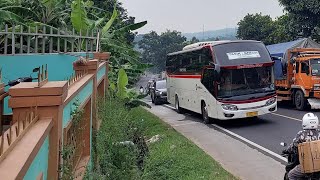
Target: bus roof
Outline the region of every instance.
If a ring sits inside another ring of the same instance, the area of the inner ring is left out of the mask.
[[[175,55],[187,52],[196,51],[194,50],[199,50],[206,46],[214,46],[224,44],[232,43],[236,43],[253,42],[260,42],[262,41],[248,40],[224,40],[222,41],[214,41],[200,42],[185,46],[182,51],[175,52],[167,54],[169,55],[167,56]]]
[[[214,41],[200,42],[188,45],[183,48],[183,50],[193,49],[199,47],[207,46],[208,45],[212,45],[212,46],[217,44],[221,44],[225,43],[230,42],[230,40],[226,40],[224,41]]]

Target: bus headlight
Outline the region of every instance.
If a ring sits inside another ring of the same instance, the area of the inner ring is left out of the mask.
[[[271,105],[275,103],[277,99],[274,97],[270,99],[266,102],[266,106],[267,106]]]
[[[221,105],[224,110],[235,111],[239,110],[237,109],[239,108],[235,105],[227,104],[223,104]]]

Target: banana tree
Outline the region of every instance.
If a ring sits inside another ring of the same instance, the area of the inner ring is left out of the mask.
[[[77,32],[82,32],[95,30],[99,30],[97,43],[98,45],[96,51],[111,51],[113,56],[110,60],[111,73],[110,74],[111,80],[115,81],[116,77],[115,73],[122,68],[124,64],[129,63],[131,66],[127,69],[130,73],[130,84],[137,80],[138,75],[142,73],[146,69],[138,69],[138,71],[133,71],[138,74],[135,74],[130,72],[133,68],[137,67],[136,64],[141,65],[138,67],[143,67],[139,61],[140,55],[135,51],[134,51],[132,46],[125,43],[122,39],[126,33],[138,29],[142,27],[147,23],[146,21],[128,25],[114,30],[113,25],[118,16],[119,15],[115,4],[112,15],[108,21],[106,21],[106,18],[100,18],[96,20],[92,20],[88,18],[87,9],[92,8],[94,5],[91,3],[86,2],[86,3],[81,0],[74,0],[72,3],[71,21],[74,27]],[[84,46],[84,42],[81,42],[80,46]]]
[[[39,22],[41,22],[45,24],[50,25],[57,27],[62,27],[67,28],[67,21],[69,17],[69,14],[71,10],[70,6],[66,0],[42,0],[40,1],[43,6],[43,7],[39,13],[37,13]]]
[[[21,16],[14,12],[14,10],[24,10],[29,11],[29,9],[23,7],[18,4],[14,1],[4,0],[0,0],[0,28],[3,29],[5,23],[16,24],[21,24],[25,21],[24,20]]]
[[[148,95],[138,95],[135,90],[131,89],[127,89],[128,83],[128,77],[125,70],[124,69],[120,69],[117,74],[118,74],[117,80],[116,84],[115,84],[111,82],[110,87],[110,94],[117,97],[125,102],[126,107],[130,109],[140,106],[144,106],[150,108],[152,107],[148,104],[140,100],[141,99],[147,96]]]

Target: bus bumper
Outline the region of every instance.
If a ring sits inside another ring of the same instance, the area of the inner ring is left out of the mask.
[[[221,120],[226,120],[237,119],[246,118],[255,117],[266,114],[274,112],[278,111],[277,110],[277,103],[275,103],[268,106],[265,106],[257,109],[257,108],[248,109],[244,110],[230,111],[221,109],[220,113],[218,113],[218,119]]]

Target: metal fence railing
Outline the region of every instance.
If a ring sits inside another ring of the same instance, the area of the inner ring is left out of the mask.
[[[71,33],[65,31],[51,27],[45,26],[41,26],[27,27],[19,25],[18,26],[12,25],[13,26],[5,25],[4,29],[0,29],[0,54],[12,54],[45,53],[55,53],[78,52],[92,52],[96,49],[97,41],[97,31],[91,31],[81,32],[76,34],[74,28]]]
[[[21,119],[18,119],[10,128],[5,131],[1,133],[0,140],[0,162],[4,159],[6,154],[10,152],[9,150],[13,148],[14,148],[15,145],[30,128],[30,127],[38,121],[37,108],[35,108],[25,114],[21,116]]]

